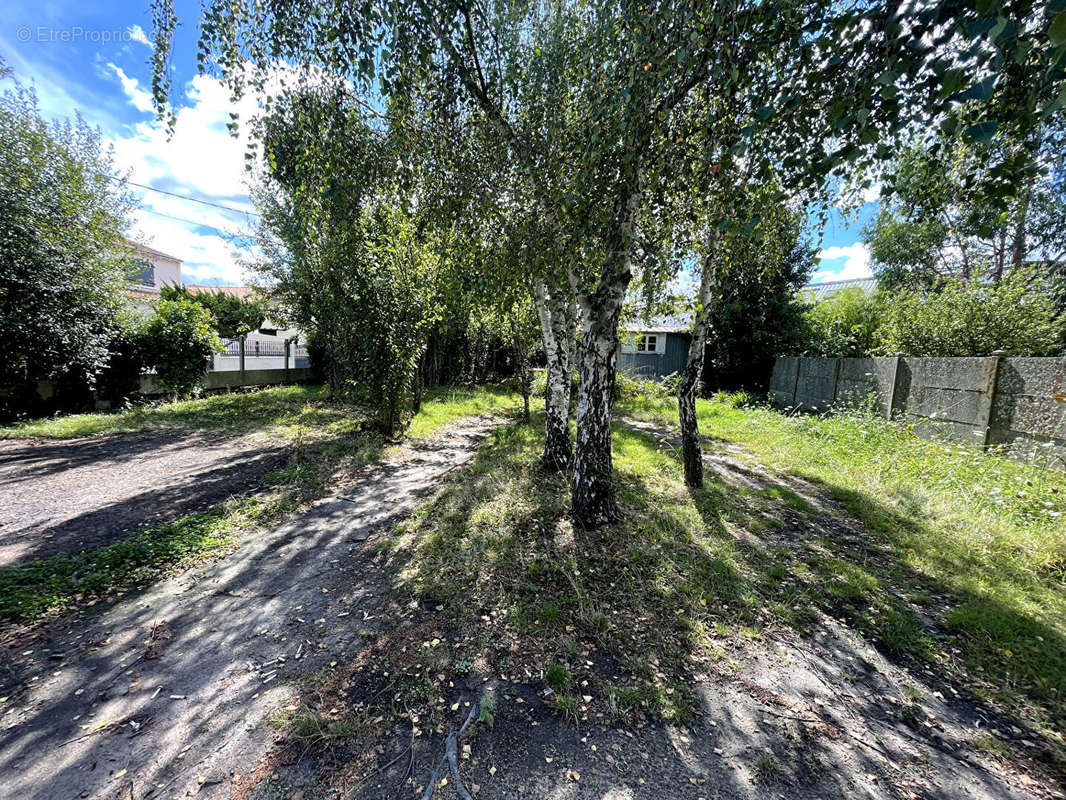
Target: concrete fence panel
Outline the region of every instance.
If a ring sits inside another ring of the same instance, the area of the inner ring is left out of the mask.
[[[900,365],[903,381],[898,387],[896,408],[914,419],[918,433],[948,437],[970,444],[985,445],[987,440],[998,360],[997,356],[984,357],[932,358],[901,358]]]
[[[775,360],[771,377],[769,392],[771,401],[782,406],[793,406],[799,367],[801,357],[782,357]]]
[[[996,392],[993,401],[989,435],[989,444],[1009,446],[1017,455],[1032,456],[1042,462],[1048,461],[1066,463],[1066,358],[1009,357],[1003,359],[999,367]]]
[[[1008,358],[998,353],[987,357],[945,358],[780,358],[775,362],[769,397],[775,405],[819,411],[831,406],[862,406],[872,400],[885,417],[904,417],[913,421],[918,435],[956,440],[975,446],[1003,445],[1014,457],[1039,457],[1039,462],[1066,468],[1066,358]]]
[[[793,404],[803,410],[825,410],[835,403],[837,377],[841,359],[831,358],[803,358],[799,360],[797,381]]]
[[[840,358],[841,363],[836,390],[836,404],[851,407],[863,407],[872,401],[876,409],[884,416],[890,416],[894,396],[898,358]]]

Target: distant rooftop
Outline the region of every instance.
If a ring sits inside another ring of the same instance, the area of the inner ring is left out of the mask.
[[[656,317],[649,321],[638,318],[630,321],[624,326],[626,331],[645,333],[688,333],[691,326],[691,315],[685,314],[667,317]]]
[[[257,292],[256,287],[248,286],[223,286],[213,285],[185,284],[185,288],[193,292],[205,292],[220,293],[234,296],[242,298],[246,298]]]
[[[147,254],[177,262],[180,264],[183,260],[181,259],[132,240],[126,239],[127,244],[133,248]]]
[[[855,287],[871,293],[877,286],[877,281],[876,277],[865,278],[814,283],[808,284],[802,287],[801,292],[811,292],[815,301],[826,299],[843,289]]]

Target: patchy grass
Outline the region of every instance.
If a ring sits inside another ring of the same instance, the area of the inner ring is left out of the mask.
[[[0,568],[0,618],[31,620],[57,610],[93,602],[149,582],[165,571],[196,563],[231,546],[237,530],[277,513],[278,508],[259,498],[244,498],[226,503],[208,513],[189,515],[169,524],[140,530],[125,540],[70,556],[61,556]]]
[[[476,674],[536,687],[561,716],[581,724],[664,722],[686,725],[700,709],[691,687],[698,673],[734,677],[739,666],[729,654],[781,629],[805,631],[825,613],[845,622],[889,656],[933,676],[948,690],[982,696],[1054,747],[1062,746],[1064,659],[1063,619],[1048,616],[1063,603],[1062,574],[1047,570],[1052,554],[1043,497],[1057,497],[1050,476],[1037,475],[1035,469],[914,439],[906,430],[867,419],[791,420],[764,409],[702,403],[706,430],[714,430],[711,448],[722,449],[726,435],[787,474],[778,480],[752,463],[746,476],[763,478],[748,485],[709,472],[704,490],[688,492],[676,447],[661,438],[617,425],[612,438],[621,522],[590,532],[574,531],[569,522],[567,476],[547,477],[535,468],[541,442],[540,424],[503,426],[493,434],[474,460],[431,501],[378,545],[379,557],[394,570],[399,605],[409,609],[388,622],[376,659],[363,664],[364,673],[405,677],[380,688],[405,715],[422,715],[427,726],[446,723],[431,699],[450,695],[458,664],[477,665]],[[962,492],[961,468],[1001,482],[1028,475],[1028,505],[979,504]],[[926,470],[907,479],[877,462],[879,456],[898,466],[910,458]],[[989,539],[987,524],[1013,548],[970,551]],[[1010,632],[1006,654],[991,631]],[[963,507],[972,503],[971,528],[963,525]],[[915,505],[919,484],[927,496]],[[976,607],[987,617],[967,618]]]
[[[317,425],[337,422],[342,416],[340,407],[327,403],[324,386],[283,386],[254,391],[216,394],[200,399],[148,403],[113,412],[88,413],[37,419],[0,427],[0,438],[71,438],[175,429],[218,431],[238,433],[296,424]]]
[[[416,439],[430,436],[443,426],[461,417],[489,413],[514,414],[521,407],[521,397],[516,391],[500,386],[487,385],[475,387],[441,387],[426,391],[420,412],[412,418],[406,432],[408,436]]]
[[[719,659],[727,643],[715,634],[716,620],[761,627],[768,601],[751,572],[728,529],[760,519],[766,525],[780,524],[765,515],[769,500],[754,493],[733,500],[725,489],[708,492],[694,500],[684,488],[678,459],[648,436],[623,429],[615,430],[614,449],[623,522],[596,532],[574,531],[567,520],[568,486],[567,476],[547,477],[536,469],[542,434],[537,420],[532,424],[497,428],[472,465],[378,547],[381,557],[394,568],[397,587],[455,635],[437,634],[431,648],[416,640],[423,628],[409,625],[411,641],[398,641],[394,631],[374,670],[381,674],[407,674],[428,698],[448,693],[444,681],[457,663],[479,664],[482,673],[551,690],[551,705],[567,719],[651,720],[687,724],[697,711],[691,676]],[[409,696],[403,705],[407,713],[433,714]]]
[[[32,621],[95,603],[222,554],[236,545],[241,535],[258,527],[275,524],[347,479],[380,455],[385,443],[378,433],[362,430],[363,414],[349,406],[328,403],[319,387],[285,387],[250,393],[224,395],[107,415],[84,415],[39,422],[34,435],[71,436],[98,435],[168,427],[224,430],[236,432],[267,428],[275,438],[288,443],[288,464],[268,476],[267,489],[257,494],[228,501],[206,512],[187,516],[166,524],[144,527],[122,541],[78,553],[0,567],[0,620]],[[517,410],[519,398],[494,387],[458,390],[438,389],[428,392],[421,412],[413,418],[411,429],[417,437],[427,437],[458,418],[489,410]]]
[[[813,484],[865,525],[864,546],[872,557],[864,560],[849,556],[838,542],[827,542],[824,556],[807,564],[823,574],[830,594],[856,607],[892,592],[905,600],[870,617],[867,627],[886,651],[935,661],[937,670],[952,675],[972,691],[1024,717],[1042,731],[1060,740],[1066,723],[1066,482],[1061,471],[1014,461],[970,447],[919,439],[909,425],[861,413],[789,416],[772,409],[724,397],[697,403],[701,431],[709,451],[739,450],[741,458]],[[676,404],[668,398],[644,395],[621,405],[621,411],[676,428]],[[803,503],[775,489],[780,502],[800,512]]]
[[[325,386],[280,386],[253,391],[215,394],[201,399],[148,403],[113,412],[88,413],[37,419],[0,427],[0,439],[49,438],[63,439],[164,430],[189,430],[240,433],[264,430],[289,435],[300,429],[328,428],[335,432],[359,427],[365,417],[353,413],[350,406],[329,402]],[[498,386],[438,387],[426,391],[421,412],[413,417],[407,433],[416,438],[432,435],[441,426],[459,417],[494,411],[513,411],[521,401],[517,393]]]

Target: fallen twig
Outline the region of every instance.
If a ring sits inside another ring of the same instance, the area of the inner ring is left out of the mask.
[[[386,771],[397,762],[411,751],[413,747],[413,736],[412,738],[412,744],[407,748],[402,751],[398,755],[382,766],[374,770],[363,777],[357,782],[347,791],[345,796],[349,797],[353,796],[356,790],[373,777]]]
[[[124,720],[117,720],[102,725],[86,733],[68,740],[62,742],[56,747],[62,747],[68,744],[83,740],[104,731],[123,724]]]
[[[463,784],[458,771],[457,746],[458,741],[464,734],[477,716],[479,708],[478,703],[473,703],[465,721],[458,731],[451,731],[446,738],[445,752],[437,766],[423,795],[422,800],[431,800],[438,784],[443,770],[448,765],[455,781],[457,793],[462,800],[473,800]]]

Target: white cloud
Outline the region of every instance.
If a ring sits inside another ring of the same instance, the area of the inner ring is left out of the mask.
[[[137,79],[130,77],[119,67],[113,63],[108,62],[107,67],[113,71],[120,81],[130,104],[140,111],[150,113],[155,112],[151,93],[141,88]]]
[[[878,201],[880,199],[881,189],[880,183],[874,183],[873,185],[863,189],[861,197],[864,204]]]
[[[820,251],[817,255],[821,266],[826,262],[844,262],[838,267],[832,267],[815,272],[812,276],[812,282],[821,282],[829,280],[847,280],[872,277],[873,273],[869,266],[870,256],[868,246],[863,242],[857,242],[851,245],[841,246],[831,246]]]
[[[154,45],[148,37],[145,31],[141,26],[135,24],[127,28],[127,32],[129,35],[131,40],[138,42],[154,50]]]
[[[244,157],[249,141],[248,124],[260,108],[256,96],[248,94],[234,104],[225,85],[211,77],[197,74],[187,86],[183,105],[178,110],[173,134],[169,136],[164,124],[156,119],[135,124],[131,134],[112,138],[117,163],[130,181],[236,209],[254,211],[248,196]],[[249,276],[239,262],[249,257],[251,249],[232,244],[232,236],[250,233],[254,217],[131,186],[140,199],[143,208],[135,214],[134,236],[146,244],[182,259],[182,274],[187,283],[215,279],[232,284],[248,283]],[[236,137],[227,128],[231,112],[238,113],[241,124]]]

